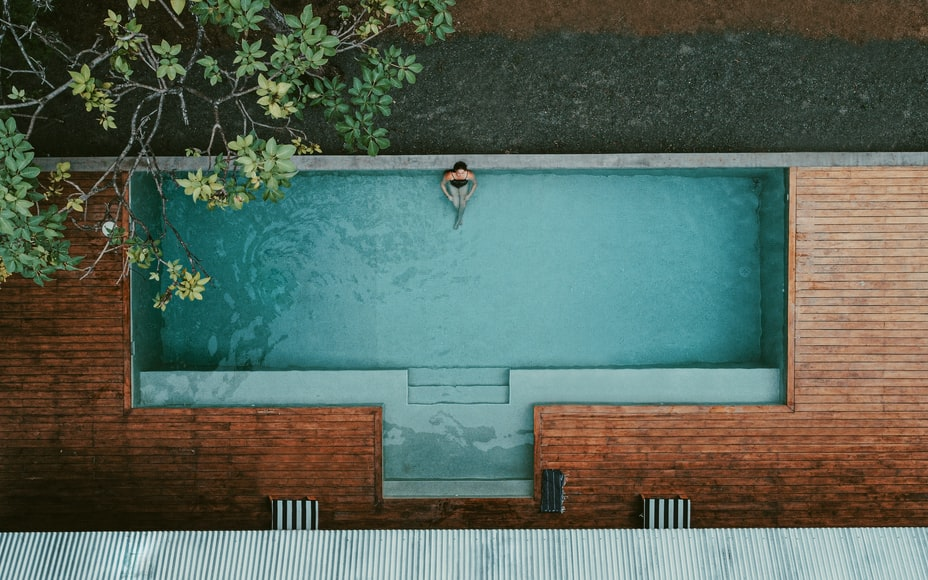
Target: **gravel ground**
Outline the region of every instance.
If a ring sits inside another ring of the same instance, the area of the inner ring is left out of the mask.
[[[928,44],[914,40],[855,43],[839,39],[819,40],[757,32],[753,33],[667,35],[653,37],[567,33],[551,33],[519,41],[496,36],[460,36],[438,45],[407,47],[426,67],[416,84],[398,92],[394,115],[384,120],[392,142],[387,154],[706,152],[824,151],[928,151]],[[51,130],[34,137],[41,155],[112,154],[118,147],[92,130],[73,131],[73,139]],[[329,154],[344,153],[335,131],[314,118],[308,122],[309,132]],[[161,155],[181,155],[193,132],[179,127],[155,147]]]
[[[516,43],[498,38],[465,38],[419,51],[427,75],[399,97],[395,113],[389,120],[393,141],[392,153],[603,153],[654,152],[860,151],[919,151],[928,148],[928,44],[912,41],[854,44],[839,40],[819,41],[757,33],[751,34],[665,36],[649,38],[556,34]]]

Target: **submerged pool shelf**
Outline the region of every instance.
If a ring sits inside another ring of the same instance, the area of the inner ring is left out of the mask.
[[[395,497],[458,495],[531,496],[534,404],[782,404],[785,399],[786,171],[775,168],[515,171],[483,170],[471,163],[481,182],[460,230],[452,230],[453,210],[436,187],[440,172],[398,169],[315,172],[295,178],[291,195],[280,205],[255,204],[242,212],[205,214],[179,195],[174,224],[197,224],[186,239],[214,279],[202,304],[172,303],[165,315],[150,307],[158,283],[132,276],[133,405],[142,406],[384,405],[384,495]],[[145,178],[133,182],[133,209],[143,217],[158,209],[145,205]]]

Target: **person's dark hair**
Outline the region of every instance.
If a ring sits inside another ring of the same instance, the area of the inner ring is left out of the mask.
[[[452,169],[454,171],[461,170],[459,169],[467,170],[467,166],[465,162],[461,161],[457,161],[454,165]]]

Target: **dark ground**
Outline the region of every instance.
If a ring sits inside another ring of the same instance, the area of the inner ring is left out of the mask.
[[[927,8],[913,21],[911,1],[822,0],[831,11],[812,18],[741,22],[742,13],[707,14],[716,2],[701,0],[703,20],[685,20],[681,4],[668,0],[658,3],[663,10],[677,10],[681,17],[656,26],[660,11],[638,21],[604,9],[612,3],[580,2],[577,9],[591,10],[568,31],[552,30],[564,16],[551,11],[563,3],[515,1],[505,9],[488,0],[460,0],[459,34],[438,45],[406,47],[426,66],[417,83],[394,94],[397,100],[393,115],[383,121],[393,142],[386,154],[691,152],[814,151],[928,151],[928,29],[922,24]],[[118,151],[119,139],[108,142],[79,104],[71,103],[69,132],[52,123],[32,137],[40,155],[107,155]],[[158,154],[179,156],[200,132],[178,125],[155,147]],[[344,153],[335,131],[322,123],[320,114],[309,119],[308,132],[328,154]],[[787,15],[819,6],[798,0],[773,2]],[[768,7],[772,4],[732,2],[732,7]],[[597,11],[614,17],[594,19]],[[866,33],[867,17],[875,32]],[[519,18],[519,8],[532,19]],[[841,21],[842,7],[849,19]]]
[[[448,43],[418,50],[427,71],[416,85],[399,94],[395,113],[389,120],[393,143],[390,153],[542,153],[784,151],[899,151],[928,149],[928,45],[917,41],[874,41],[862,45],[836,39],[820,40],[756,32],[645,37],[554,33],[517,42],[498,37],[460,37]],[[325,140],[326,150],[335,151],[335,141]]]

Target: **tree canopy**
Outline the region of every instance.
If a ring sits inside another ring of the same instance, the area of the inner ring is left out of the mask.
[[[164,179],[174,179],[188,197],[209,209],[239,210],[258,198],[274,202],[282,198],[296,171],[292,157],[322,152],[300,126],[305,115],[320,114],[340,135],[347,151],[376,155],[391,144],[382,123],[394,104],[392,92],[414,82],[423,68],[415,57],[384,41],[394,29],[417,36],[428,45],[454,32],[450,10],[455,0],[349,0],[338,6],[306,4],[298,14],[283,13],[267,0],[112,0],[94,33],[77,36],[94,40],[72,42],[62,33],[74,23],[56,21],[53,0],[0,0],[0,184],[0,283],[13,274],[44,283],[57,271],[78,268],[80,259],[72,256],[64,232],[67,221],[103,231],[108,241],[103,252],[121,251],[126,265],[151,270],[152,279],[164,278],[163,289],[153,301],[163,310],[173,297],[198,300],[210,279],[179,232],[167,223],[155,229],[135,215],[128,203],[128,176],[143,170],[152,176],[163,203],[168,203]],[[41,178],[30,136],[50,113],[77,106],[97,120],[99,131],[117,132],[122,149],[92,187],[82,187],[71,180],[67,161]],[[156,137],[179,120],[190,133],[186,155],[203,157],[203,169],[168,178],[159,166]],[[107,222],[87,224],[87,206],[103,191],[115,192],[117,202],[107,209]],[[164,256],[161,241],[167,235],[176,236],[184,256]],[[191,110],[206,111],[207,123],[191,121]],[[341,55],[352,56],[350,68]],[[89,276],[94,264],[82,267]]]

